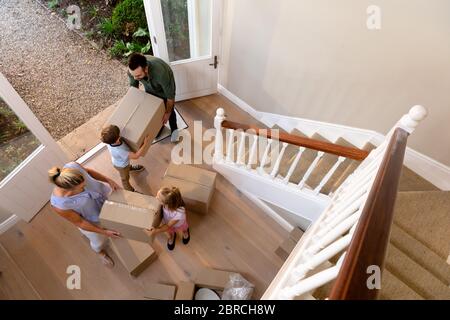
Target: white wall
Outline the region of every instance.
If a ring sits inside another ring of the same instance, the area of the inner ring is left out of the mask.
[[[384,133],[413,105],[422,104],[428,108],[430,114],[408,142],[411,147],[445,164],[450,166],[450,129],[447,123],[450,119],[450,0],[371,0],[224,0],[223,51],[221,55],[220,84],[257,110],[295,116],[375,130]],[[368,30],[366,26],[367,7],[374,4],[382,9],[382,25],[379,31]]]

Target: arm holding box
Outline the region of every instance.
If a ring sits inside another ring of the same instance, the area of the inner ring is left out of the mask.
[[[96,225],[91,223],[83,218],[73,210],[62,210],[58,208],[52,206],[52,209],[61,216],[76,226],[86,231],[95,232],[110,237],[117,238],[121,236],[119,232],[112,230],[104,229]]]
[[[146,136],[142,145],[138,151],[136,152],[130,152],[129,155],[129,159],[133,159],[134,160],[140,158],[143,154],[146,149],[146,148],[150,142],[150,136]]]
[[[154,234],[162,233],[167,231],[173,226],[178,223],[179,220],[172,220],[168,222],[168,223],[158,227],[154,227],[145,230],[148,235],[151,236],[156,235]]]

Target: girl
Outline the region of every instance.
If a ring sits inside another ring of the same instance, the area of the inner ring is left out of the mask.
[[[48,171],[50,182],[55,185],[50,201],[53,209],[58,214],[72,223],[79,228],[80,232],[90,240],[91,249],[98,253],[104,264],[110,267],[114,266],[114,262],[103,249],[109,237],[121,237],[117,231],[105,229],[100,226],[99,217],[101,209],[111,189],[117,189],[118,185],[112,180],[91,169],[85,168],[74,162],[66,164],[63,168],[54,167]],[[102,182],[109,184],[108,186]]]
[[[168,239],[167,246],[169,250],[174,250],[177,232],[183,232],[182,241],[185,244],[189,243],[190,237],[189,227],[186,218],[186,214],[185,205],[180,192],[178,188],[174,187],[170,188],[164,187],[157,192],[157,198],[162,205],[163,217],[162,222],[164,223],[158,227],[147,229],[147,234],[151,237],[157,233],[166,232]]]

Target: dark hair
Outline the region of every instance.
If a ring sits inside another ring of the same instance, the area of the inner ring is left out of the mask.
[[[129,69],[133,71],[139,67],[141,67],[144,69],[147,65],[147,60],[145,56],[141,54],[137,53],[134,53],[130,55],[128,63]]]
[[[120,130],[118,126],[114,125],[111,125],[104,127],[101,132],[101,141],[107,144],[114,144],[120,136]]]

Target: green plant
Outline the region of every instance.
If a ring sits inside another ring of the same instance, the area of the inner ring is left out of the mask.
[[[117,34],[123,34],[127,36],[134,33],[139,27],[143,28],[147,27],[144,5],[143,0],[124,0],[117,5],[114,9],[111,20],[113,25],[114,32]]]
[[[84,34],[88,39],[92,39],[94,36],[95,32],[92,30],[90,30],[84,33]]]
[[[50,9],[54,9],[58,7],[59,5],[59,0],[49,0],[47,4]]]
[[[137,31],[133,33],[133,37],[135,38],[144,37],[149,37],[149,33],[147,29],[145,28],[139,27]]]
[[[114,34],[114,27],[112,23],[112,20],[104,17],[98,26],[102,34],[103,34],[108,37],[112,37]]]
[[[60,9],[60,13],[63,18],[67,18],[68,16],[68,14],[66,10],[64,9]]]
[[[144,45],[141,44],[136,42],[128,42],[126,45],[127,50],[129,50],[123,55],[126,57],[135,52],[137,52],[143,54],[148,53],[149,49],[150,51],[151,46],[150,42]]]
[[[127,46],[124,42],[123,40],[116,40],[114,44],[109,50],[110,55],[114,57],[122,57],[127,50]]]
[[[15,120],[13,124],[17,134],[19,135],[24,133],[28,131],[28,130],[26,126],[23,122],[18,119],[16,120]]]
[[[90,16],[91,15],[92,18],[94,18],[98,16],[100,9],[98,6],[94,5],[93,5],[89,8],[88,12]]]

